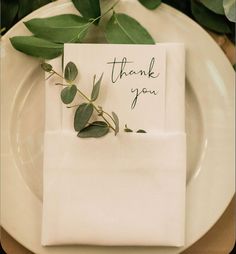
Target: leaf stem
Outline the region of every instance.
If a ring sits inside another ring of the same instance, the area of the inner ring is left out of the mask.
[[[77,88],[77,92],[86,100],[93,105],[93,106],[97,113],[101,113],[101,111],[81,90]],[[109,128],[111,128],[115,133],[115,129],[103,115],[104,114],[99,115],[102,117],[104,121],[108,124]],[[65,80],[65,78],[57,72],[54,70],[51,71],[52,75],[55,74],[64,80]],[[110,117],[114,123],[114,119],[109,115],[110,114],[102,110],[102,114],[103,113]],[[69,85],[65,85],[58,83],[57,83],[55,85],[67,86]]]
[[[113,10],[116,5],[121,1],[119,0],[117,1],[108,9],[102,14],[96,18],[95,19],[91,19],[91,20],[92,21],[87,24],[83,26],[85,26],[79,33],[76,37],[67,42],[68,43],[72,42],[76,39],[80,39],[80,38],[82,34],[83,33],[93,24],[98,20],[103,17],[112,10]]]
[[[81,90],[77,88],[77,90],[81,96],[85,99],[90,103],[92,104],[97,113],[100,113],[101,112],[97,106],[84,94]],[[102,117],[104,121],[108,124],[109,128],[111,128],[114,132],[115,130],[115,129],[103,115],[104,114],[99,115]],[[102,110],[102,113],[104,113],[110,117],[111,117],[108,113]],[[113,122],[114,122],[114,121],[112,118]]]
[[[115,124],[116,124],[115,121],[112,116],[108,113],[104,111],[101,111],[108,116],[113,122]]]

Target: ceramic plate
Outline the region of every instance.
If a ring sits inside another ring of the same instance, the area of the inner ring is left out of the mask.
[[[164,4],[154,11],[150,11],[142,7],[138,1],[122,0],[115,10],[127,13],[141,22],[150,32],[157,42],[183,42],[186,46],[186,123],[188,143],[187,179],[186,228],[186,246],[182,248],[156,247],[104,247],[88,246],[44,247],[40,246],[41,232],[42,192],[42,168],[44,116],[44,75],[39,66],[39,61],[23,54],[13,49],[9,42],[9,37],[29,34],[22,21],[15,25],[2,39],[1,59],[2,63],[1,110],[1,140],[2,144],[1,157],[2,168],[1,182],[1,218],[2,226],[18,241],[35,253],[46,254],[50,253],[63,254],[85,253],[92,254],[120,253],[127,254],[136,253],[174,254],[178,253],[195,242],[209,230],[222,214],[233,196],[234,192],[234,118],[233,114],[234,92],[234,72],[232,67],[222,51],[209,35],[196,23],[180,12]],[[43,17],[66,13],[77,13],[71,2],[67,0],[53,2],[32,13],[23,20],[24,21],[37,17]],[[90,38],[94,42],[103,41],[99,31],[92,31],[92,35],[96,34],[96,38]],[[106,0],[104,9],[111,5],[111,1]]]

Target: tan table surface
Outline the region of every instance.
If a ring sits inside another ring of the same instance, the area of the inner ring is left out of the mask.
[[[235,230],[235,210],[236,200],[235,195],[233,199],[221,217],[213,227],[198,241],[181,254],[228,254],[232,249],[234,245],[236,237]],[[7,254],[33,254],[21,245],[10,236],[5,230],[1,228],[1,243],[3,248]],[[221,47],[225,53],[232,64],[236,64],[235,46],[224,36],[220,36],[213,33],[209,32],[216,41]]]

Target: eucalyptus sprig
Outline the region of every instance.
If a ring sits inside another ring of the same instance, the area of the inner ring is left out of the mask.
[[[121,44],[155,44],[154,40],[147,30],[136,20],[128,15],[123,13],[119,13],[115,12],[115,7],[121,1],[119,0],[111,5],[108,9],[103,12],[101,11],[100,2],[99,0],[87,1],[89,0],[73,0],[72,2],[81,15],[71,14],[65,14],[44,18],[35,18],[25,22],[24,23],[28,30],[32,32],[32,36],[17,36],[10,38],[11,43],[15,49],[28,55],[45,59],[52,59],[62,54],[64,43],[78,43],[83,42],[91,27],[96,26],[100,28],[99,24],[101,19],[105,16],[110,13],[112,14],[108,21],[101,29],[108,43]],[[152,2],[160,3],[160,0],[152,0]],[[152,5],[152,8],[159,6],[157,5]],[[147,4],[142,1],[142,4],[146,5]],[[150,7],[150,3],[146,6]]]
[[[79,132],[77,136],[83,138],[94,137],[96,138],[104,136],[111,130],[113,131],[116,136],[119,131],[119,119],[115,111],[110,114],[102,109],[101,105],[96,105],[95,102],[99,96],[100,88],[103,76],[103,73],[97,81],[94,75],[93,81],[93,85],[91,95],[90,97],[86,95],[80,88],[74,84],[75,79],[76,79],[78,74],[78,70],[76,66],[73,62],[69,62],[66,66],[64,72],[64,77],[55,71],[51,65],[47,63],[42,63],[41,66],[44,71],[49,73],[49,78],[54,75],[58,76],[66,82],[64,83],[57,83],[54,85],[59,85],[64,87],[61,92],[61,99],[63,103],[67,105],[73,102],[77,94],[86,101],[77,105],[70,106],[66,106],[69,108],[76,107],[74,118],[74,128],[76,132]],[[93,115],[96,115],[96,117],[102,119],[91,122],[89,121]]]

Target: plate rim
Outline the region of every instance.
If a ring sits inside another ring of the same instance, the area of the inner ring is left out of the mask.
[[[68,0],[58,0],[60,1],[50,3],[36,10],[25,17],[21,20],[16,23],[2,38],[3,39],[4,39],[17,29],[18,26],[24,21],[30,18],[36,17],[38,13],[43,11],[51,7],[56,7],[57,5],[68,4]],[[200,28],[208,37],[208,38],[218,46],[213,39],[201,26],[186,15],[185,14],[166,4],[162,3],[162,5],[164,5],[168,7],[168,8],[165,7],[168,11],[173,12],[178,15],[178,17],[182,18],[182,19],[191,23]],[[203,235],[205,235],[220,217],[227,207],[233,197],[235,192],[234,191],[228,199],[227,206],[221,209],[223,211],[218,218],[210,227],[207,231],[198,237],[198,238],[195,242],[200,239]],[[7,228],[3,225],[2,224],[3,227],[10,235],[24,246],[28,248],[28,246],[25,246],[18,238],[14,236],[14,232],[12,235],[12,232],[8,232]],[[222,53],[222,55],[227,61],[230,65],[228,58],[225,55],[221,49],[220,50]],[[181,251],[185,249],[191,245],[187,245],[189,246],[184,246],[184,248],[181,248]],[[125,1],[123,0],[124,4],[126,2],[130,2],[133,0],[127,0]],[[35,194],[31,192],[31,189],[30,191],[34,196]]]

